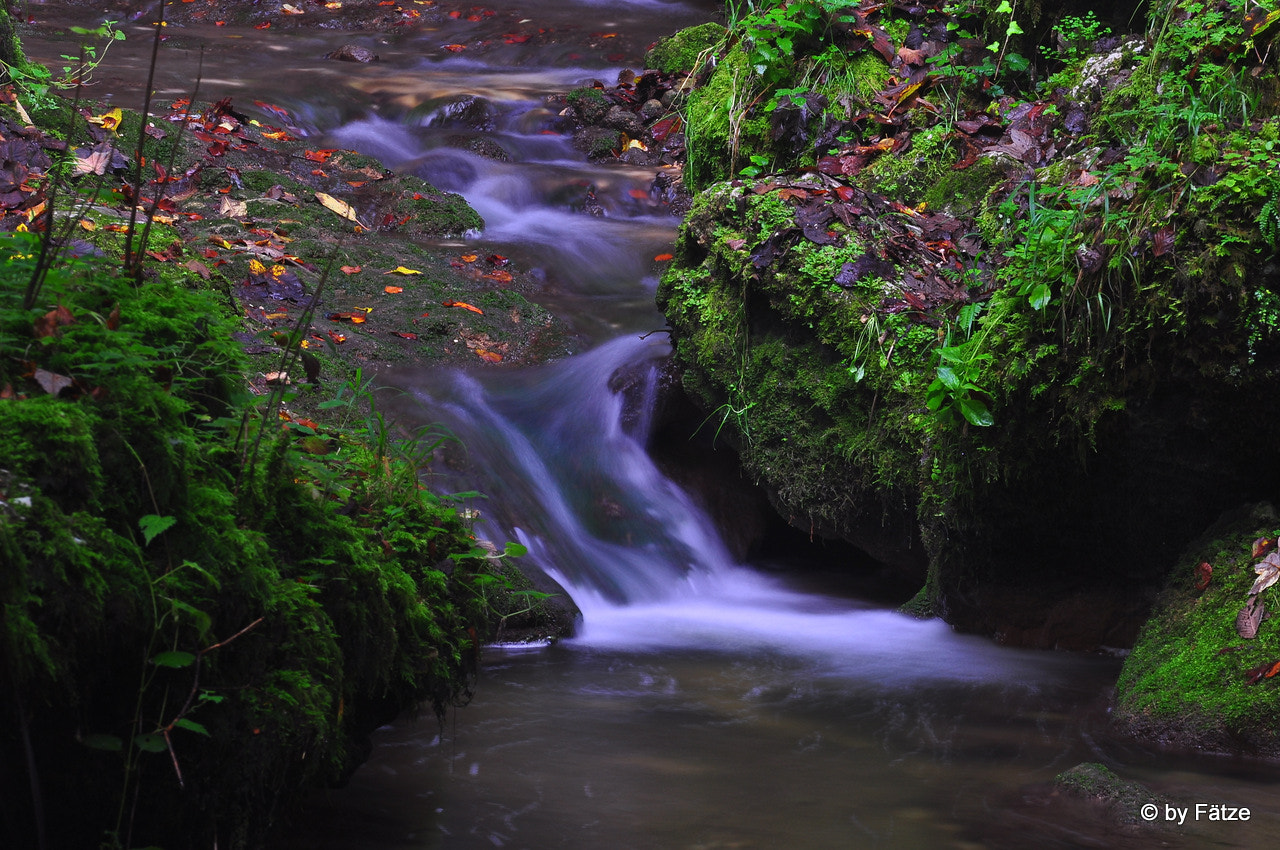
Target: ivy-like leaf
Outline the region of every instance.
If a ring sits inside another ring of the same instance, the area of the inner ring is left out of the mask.
[[[185,729],[196,733],[209,738],[210,734],[206,727],[199,723],[185,718],[179,718],[173,722],[174,727]]]
[[[176,518],[172,516],[160,516],[152,514],[141,517],[138,521],[139,526],[144,536],[144,545],[149,545],[155,537],[172,527],[176,522]]]
[[[157,733],[147,733],[136,736],[133,740],[134,744],[141,750],[148,752],[164,752],[169,748],[163,736]]]
[[[196,656],[191,653],[182,651],[169,651],[158,654],[152,658],[152,663],[159,667],[178,668],[190,667],[194,662]]]

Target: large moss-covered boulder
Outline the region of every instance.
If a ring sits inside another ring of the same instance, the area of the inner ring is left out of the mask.
[[[1256,564],[1271,565],[1265,558],[1273,551],[1280,520],[1271,504],[1259,504],[1230,513],[1178,560],[1155,610],[1126,661],[1117,688],[1113,722],[1120,731],[1157,742],[1171,749],[1247,753],[1272,758],[1280,757],[1280,678],[1280,619],[1273,614],[1280,606],[1274,587],[1250,593],[1259,579]],[[1251,618],[1247,615],[1256,608],[1267,613]]]
[[[1095,43],[1115,58],[1088,86],[1016,91],[1018,72],[961,64],[975,44],[961,39],[947,64],[925,62],[868,99],[880,109],[846,121],[825,112],[805,130],[813,138],[836,140],[803,169],[712,185],[696,201],[659,290],[686,385],[794,526],[848,539],[884,560],[909,565],[924,549],[929,577],[914,608],[940,613],[959,626],[1023,645],[1091,648],[1131,644],[1177,553],[1223,510],[1268,492],[1280,462],[1274,384],[1280,364],[1280,290],[1275,263],[1280,199],[1280,124],[1270,117],[1278,86],[1274,59],[1247,46],[1271,35],[1263,21],[1171,2],[1152,12],[1155,25],[1122,51],[1117,37]],[[952,44],[931,13],[919,12],[904,37],[903,65]],[[1076,37],[1045,70],[1078,82],[1092,58]],[[867,9],[868,31],[898,48],[884,11]],[[1204,112],[1208,91],[1237,93]]]

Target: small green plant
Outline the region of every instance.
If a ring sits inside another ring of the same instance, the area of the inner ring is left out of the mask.
[[[988,427],[994,424],[994,417],[984,397],[989,397],[989,391],[978,383],[984,370],[994,359],[992,354],[983,348],[991,321],[975,334],[975,325],[985,306],[981,303],[966,304],[959,310],[955,322],[949,325],[942,345],[936,349],[936,376],[926,390],[926,407],[942,420],[961,418],[973,426]]]

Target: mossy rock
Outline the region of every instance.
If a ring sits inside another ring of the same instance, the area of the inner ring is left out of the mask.
[[[645,67],[655,69],[670,74],[691,72],[695,70],[699,58],[722,42],[726,36],[726,29],[718,24],[709,22],[682,30],[671,36],[659,39],[645,56]]]
[[[1145,805],[1163,806],[1168,802],[1167,798],[1156,794],[1140,783],[1123,779],[1105,765],[1098,763],[1082,763],[1058,775],[1053,782],[1056,789],[1066,795],[1100,804],[1115,821],[1128,826],[1141,825],[1149,829],[1150,821],[1140,816]]]
[[[756,155],[771,158],[772,142],[768,119],[751,106],[760,100],[747,52],[739,45],[722,58],[708,81],[689,95],[686,113],[688,122],[685,179],[690,187],[701,188],[734,175]]]
[[[1220,522],[1211,532],[1212,540],[1193,547],[1178,563],[1157,606],[1126,661],[1117,686],[1113,722],[1120,731],[1176,749],[1240,753],[1280,758],[1280,679],[1254,675],[1280,659],[1280,605],[1273,589],[1262,592],[1259,598],[1271,613],[1260,623],[1255,639],[1244,639],[1236,629],[1237,616],[1249,598],[1249,590],[1256,577],[1250,547],[1258,537],[1275,538],[1280,522],[1273,507],[1263,504],[1242,510]],[[1206,577],[1198,568],[1202,562],[1210,565],[1212,573]],[[1207,579],[1207,588],[1199,590],[1197,584]]]

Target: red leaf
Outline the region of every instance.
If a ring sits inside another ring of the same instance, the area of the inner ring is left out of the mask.
[[[670,261],[674,259],[674,255],[670,253],[662,253],[654,257],[654,261],[659,262],[666,262]]]
[[[502,255],[492,254],[485,258],[487,262],[498,268],[503,268],[510,263],[510,259]]]
[[[447,50],[451,52],[458,53],[464,51],[466,48],[466,46],[462,44],[447,44],[442,47]]]
[[[1155,232],[1152,237],[1152,242],[1153,254],[1158,257],[1174,251],[1175,233],[1174,227],[1170,225],[1166,226]]]
[[[417,340],[419,336],[415,333],[411,332],[392,332],[393,335],[402,338],[410,340]]]
[[[329,337],[334,343],[339,344],[345,343],[346,339],[347,339],[344,334],[331,330],[330,329],[327,333]]]
[[[1212,566],[1206,562],[1201,562],[1196,568],[1196,577],[1195,586],[1197,591],[1203,591],[1209,586],[1213,570]]]
[[[271,23],[268,21],[264,21],[254,25],[254,29],[264,30],[270,27]]]

